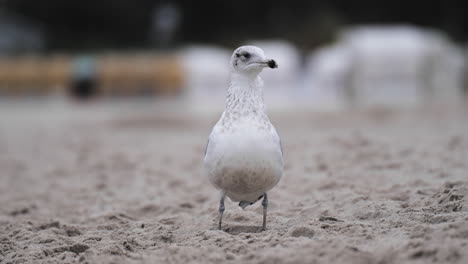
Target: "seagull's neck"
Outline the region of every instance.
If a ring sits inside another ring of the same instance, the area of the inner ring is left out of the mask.
[[[257,113],[264,113],[263,90],[263,80],[256,74],[249,75],[245,74],[233,73],[231,75],[231,80],[226,99],[225,112]]]

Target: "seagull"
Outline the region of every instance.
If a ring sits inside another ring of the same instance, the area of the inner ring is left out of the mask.
[[[219,220],[218,229],[221,230],[223,213],[225,209],[224,202],[226,196],[234,202],[239,202],[239,206],[244,209],[262,199],[263,213],[263,223],[261,231],[266,230],[266,222],[268,202],[267,192],[277,185],[283,174],[283,154],[280,137],[265,112],[263,97],[263,81],[259,75],[264,68],[268,67],[273,69],[278,67],[275,60],[266,58],[262,49],[254,46],[241,46],[234,51],[230,61],[231,73],[230,85],[226,97],[225,109],[209,136],[204,159],[204,167],[210,181],[221,193],[219,205]]]

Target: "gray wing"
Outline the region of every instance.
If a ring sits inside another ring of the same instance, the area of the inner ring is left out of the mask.
[[[205,147],[204,156],[206,157],[208,146],[210,142],[210,138],[209,136]]]
[[[208,137],[208,138],[205,148],[204,156],[206,157],[206,156],[208,149],[209,146],[211,142],[211,138],[213,133],[214,127],[213,128],[210,133]]]
[[[283,151],[282,142],[280,137],[279,139],[280,150],[282,155],[283,156],[284,156]]]
[[[274,126],[271,122],[271,121],[267,115],[266,117],[268,121],[269,122],[270,122],[273,134],[274,132],[278,138],[279,143],[280,151],[283,157],[283,150],[281,138],[276,130],[276,128]]]

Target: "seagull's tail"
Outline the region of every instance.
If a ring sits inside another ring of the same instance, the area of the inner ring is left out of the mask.
[[[246,207],[253,204],[253,203],[246,201],[241,201],[240,200],[239,205],[242,209],[246,209],[244,208]]]
[[[263,195],[261,195],[257,200],[257,201],[253,202],[245,201],[241,201],[239,202],[239,206],[243,209],[247,208],[246,207],[251,205],[255,203],[262,198],[265,196]]]

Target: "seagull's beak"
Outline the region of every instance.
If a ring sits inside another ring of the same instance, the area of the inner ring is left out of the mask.
[[[263,65],[264,67],[268,67],[273,69],[274,68],[278,68],[278,65],[275,60],[271,59],[268,59],[264,60],[256,63]]]
[[[267,66],[273,69],[274,68],[278,68],[278,65],[275,60],[271,59],[269,60],[268,60],[267,64],[269,65]]]

